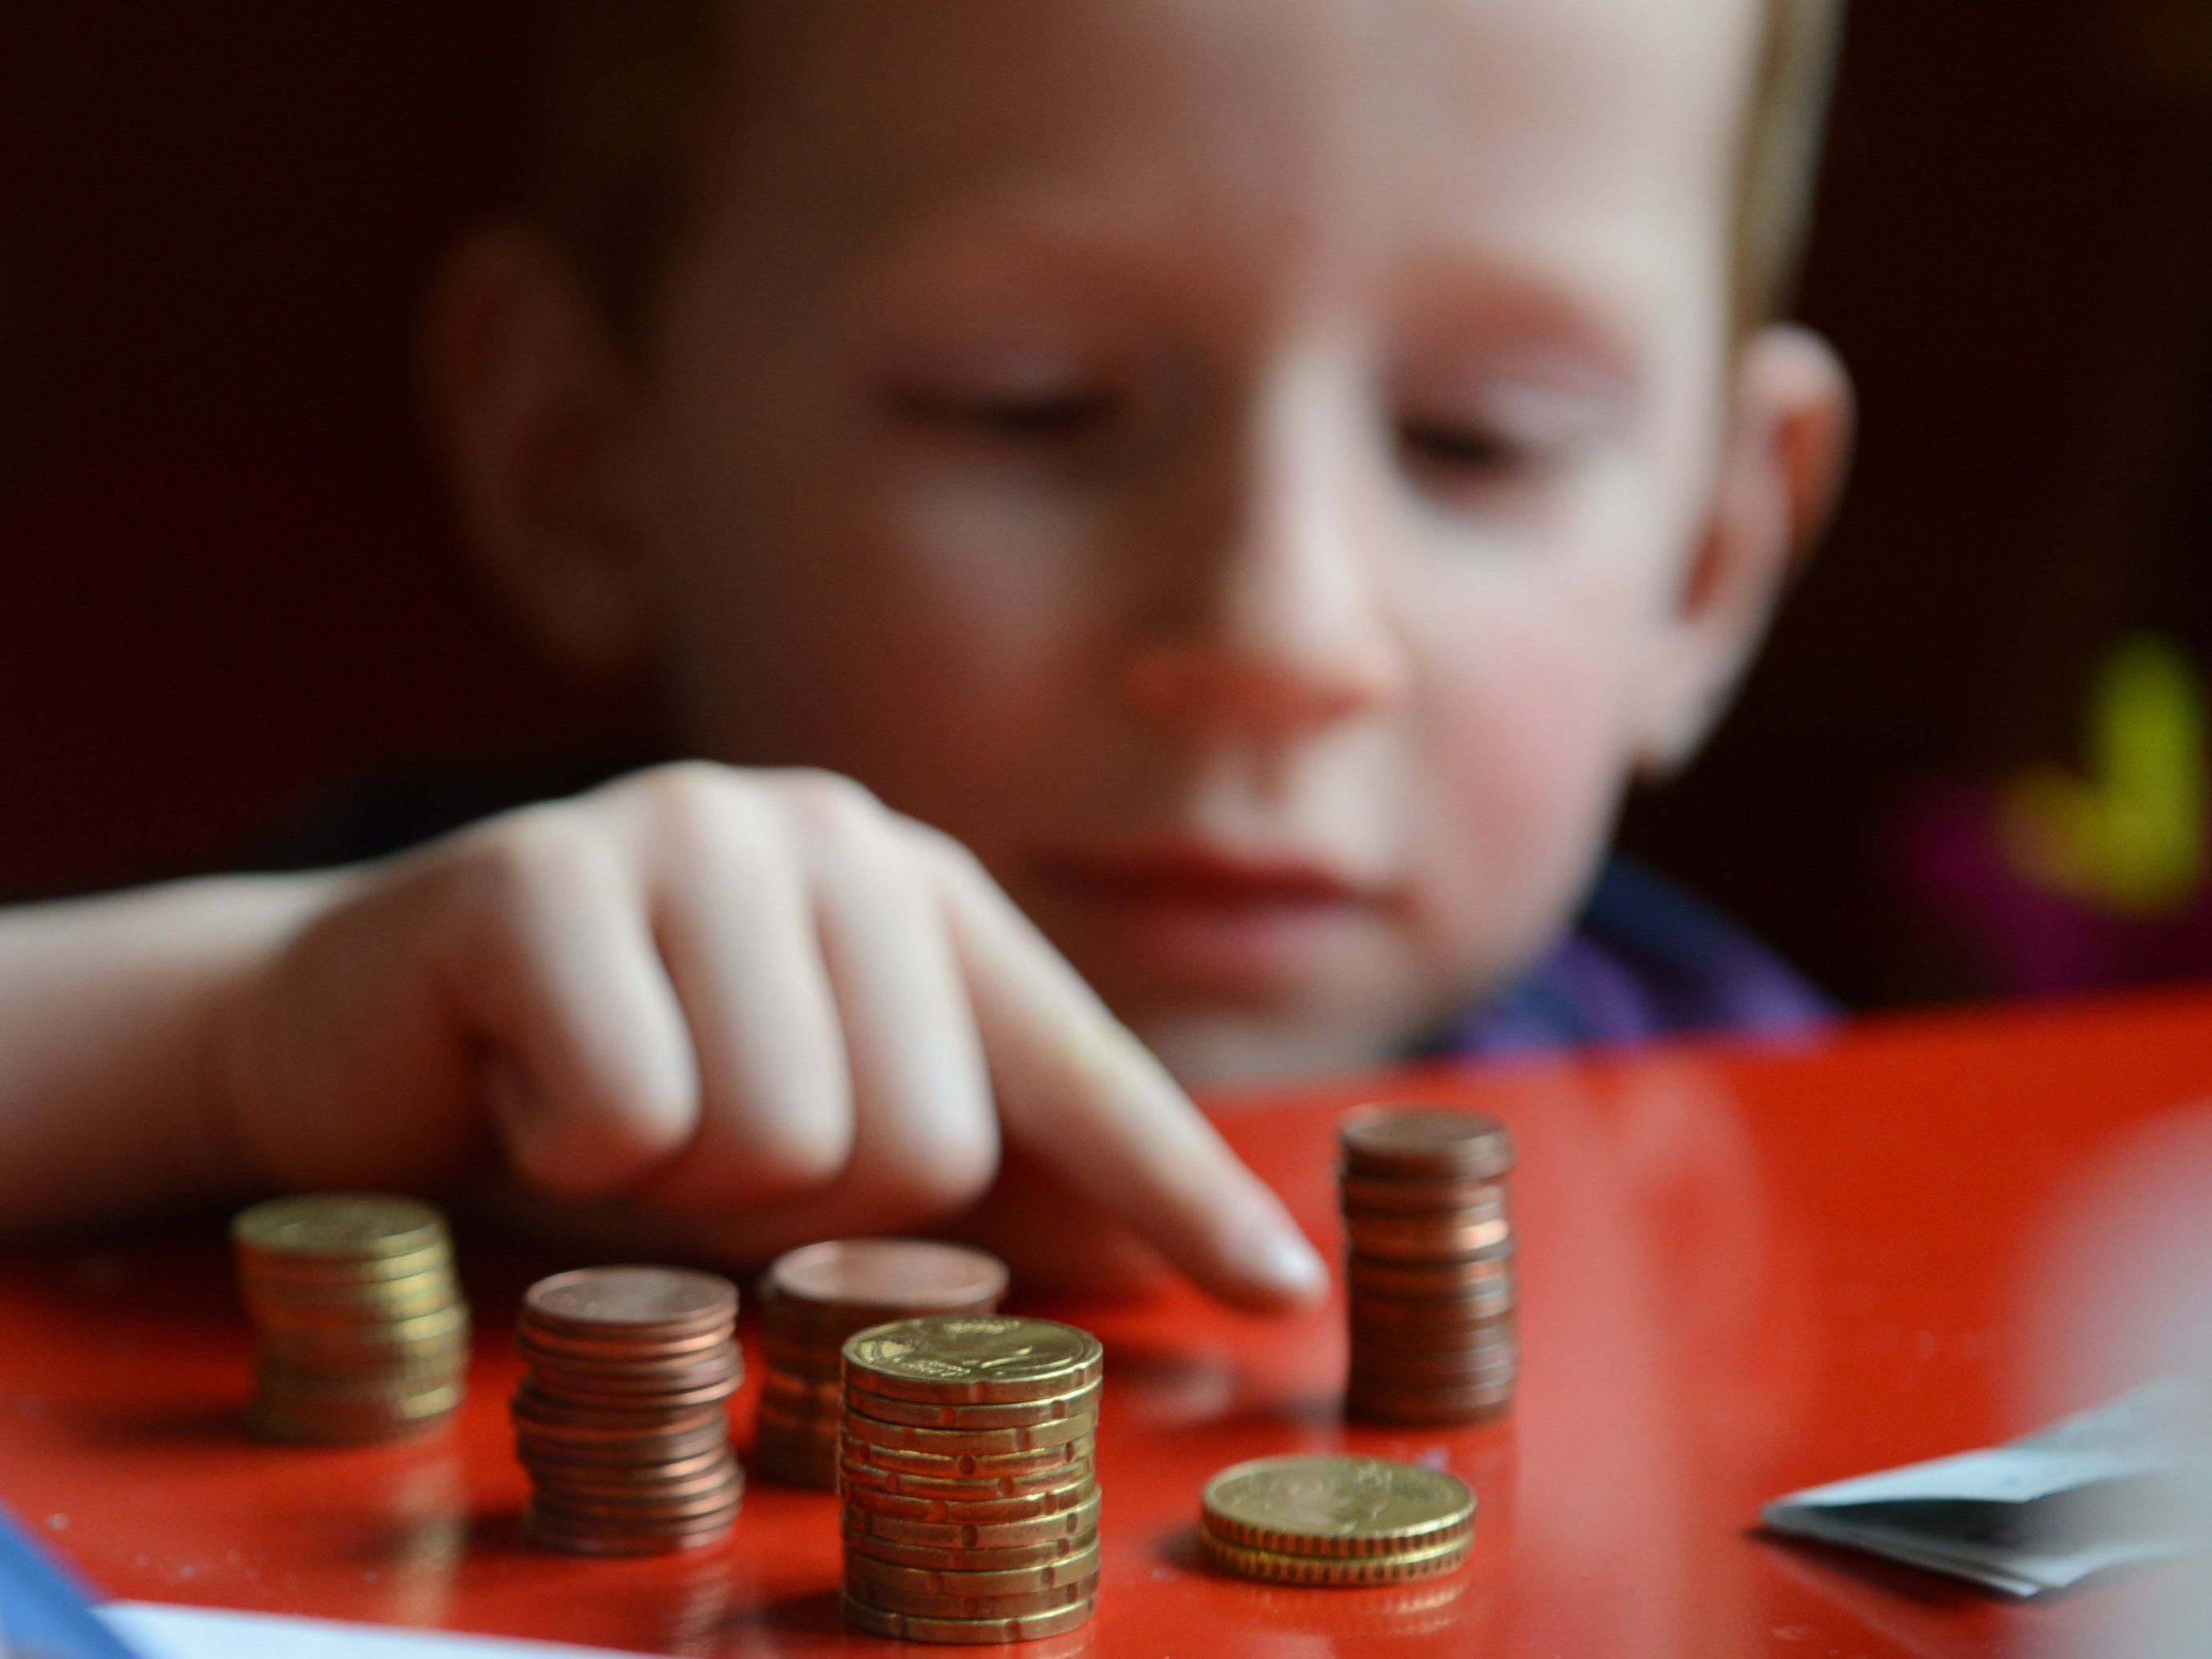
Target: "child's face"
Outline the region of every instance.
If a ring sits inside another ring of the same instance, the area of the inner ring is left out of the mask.
[[[832,768],[967,842],[1116,1010],[1188,1078],[1369,1060],[1529,963],[1571,915],[1631,775],[1689,747],[1755,637],[1811,495],[1797,420],[1841,387],[1805,365],[1742,382],[1728,324],[1739,127],[1757,29],[1754,0],[1147,0],[1017,7],[998,0],[871,0],[747,10],[737,50],[753,66],[714,128],[696,214],[666,276],[635,388],[629,501],[659,656],[688,741],[716,759]]]

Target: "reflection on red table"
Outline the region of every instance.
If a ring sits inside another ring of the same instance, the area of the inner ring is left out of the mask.
[[[1380,1097],[1465,1103],[1505,1116],[1516,1129],[1525,1366],[1520,1403],[1500,1424],[1439,1433],[1370,1429],[1340,1421],[1341,1307],[1284,1322],[1228,1315],[1176,1286],[1141,1303],[1020,1304],[1094,1329],[1109,1352],[1097,1466],[1105,1496],[1103,1590],[1093,1626],[1025,1654],[1595,1656],[1993,1655],[2095,1623],[2131,1592],[2126,1583],[2025,1608],[1901,1570],[1774,1542],[1752,1531],[1759,1503],[1785,1490],[1984,1443],[2032,1428],[2023,1381],[2040,1243],[2096,1152],[2167,1109],[2212,1094],[2212,997],[2186,996],[1873,1025],[1795,1051],[1690,1047],[1613,1059],[1401,1075],[1221,1104],[1227,1131],[1316,1237],[1334,1248],[1332,1121],[1350,1103]],[[503,1339],[521,1285],[549,1262],[513,1243],[465,1238],[463,1261],[482,1333],[471,1400],[450,1433],[394,1448],[301,1451],[255,1444],[238,1430],[248,1356],[222,1237],[213,1226],[17,1254],[0,1263],[0,1498],[107,1594],[129,1597],[545,1638],[674,1654],[791,1655],[889,1650],[839,1626],[835,1499],[754,1484],[734,1537],[700,1554],[630,1562],[555,1559],[523,1544],[503,1403],[517,1368]],[[1439,1462],[1471,1480],[1481,1502],[1472,1565],[1443,1581],[1391,1590],[1291,1589],[1221,1578],[1200,1565],[1193,1535],[1199,1487],[1210,1471],[1246,1456],[1341,1449]],[[744,1445],[750,1391],[735,1407]]]

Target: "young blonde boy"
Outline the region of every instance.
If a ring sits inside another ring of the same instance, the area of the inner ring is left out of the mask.
[[[1199,1083],[1373,1064],[1517,1019],[1605,1035],[1608,1000],[1660,1009],[1648,972],[1574,930],[1626,785],[1681,763],[1720,712],[1827,506],[1847,443],[1848,382],[1821,341],[1769,319],[1796,236],[1832,7],[1749,0],[866,0],[633,5],[576,6],[540,209],[471,239],[433,300],[430,395],[470,541],[547,647],[581,671],[653,676],[682,763],[495,817],[403,855],[303,876],[214,882],[19,915],[0,924],[0,1212],[22,1224],[271,1186],[452,1186],[495,1152],[523,1185],[675,1247],[751,1260],[808,1237],[940,1225],[981,1200],[1009,1153],[1066,1202],[1043,1210],[1060,1250],[1140,1237],[1225,1298],[1261,1307],[1308,1299],[1323,1279],[1310,1247],[1171,1081]],[[1741,995],[1700,983],[1704,1021],[1791,1000],[1777,969]],[[1696,978],[1743,943],[1700,923],[1677,964]]]

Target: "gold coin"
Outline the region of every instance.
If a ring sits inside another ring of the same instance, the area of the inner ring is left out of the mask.
[[[1313,1585],[1362,1586],[1390,1584],[1441,1575],[1462,1565],[1472,1548],[1471,1533],[1420,1550],[1378,1556],[1335,1557],[1294,1554],[1246,1548],[1230,1543],[1203,1527],[1200,1529],[1202,1546],[1210,1561],[1239,1576],[1271,1582]]]
[[[366,1194],[314,1194],[276,1199],[253,1206],[234,1218],[233,1239],[244,1249],[286,1255],[359,1258],[380,1258],[416,1252],[447,1239],[443,1215],[433,1206],[409,1198]]]
[[[848,1384],[892,1397],[934,1403],[1007,1403],[1037,1400],[1079,1389],[1100,1376],[1103,1350],[1096,1338],[1074,1328],[1048,1321],[991,1316],[930,1317],[897,1322],[859,1332],[846,1342],[843,1351]]]
[[[1347,1558],[1397,1554],[1431,1547],[1472,1531],[1476,1498],[1469,1486],[1448,1473],[1398,1461],[1353,1456],[1279,1456],[1240,1463],[1216,1474],[1206,1484],[1201,1498],[1203,1524],[1217,1538],[1231,1546],[1291,1555]]]
[[[918,1493],[848,1482],[841,1495],[847,1512],[864,1511],[870,1525],[878,1516],[966,1528],[997,1527],[1001,1524],[1060,1517],[1096,1499],[1098,1491],[1091,1469],[1070,1470],[1071,1479],[1061,1485],[1036,1488],[1017,1493],[975,1495],[971,1483],[955,1493]]]
[[[1099,1570],[1099,1547],[1095,1538],[1073,1552],[1020,1566],[945,1569],[897,1564],[868,1553],[866,1546],[847,1542],[846,1567],[848,1584],[867,1584],[866,1598],[883,1606],[882,1590],[916,1595],[954,1597],[972,1601],[1087,1587],[1095,1583]]]
[[[965,1480],[992,1483],[1007,1478],[1045,1477],[1045,1485],[1065,1475],[1054,1475],[1054,1471],[1068,1471],[1088,1462],[1095,1449],[1095,1436],[1085,1425],[1085,1432],[1060,1444],[1017,1452],[975,1455],[949,1455],[920,1452],[858,1440],[851,1435],[848,1417],[840,1449],[846,1461],[890,1474],[920,1475],[939,1480]]]
[[[992,1429],[1030,1427],[1079,1416],[1095,1417],[1101,1390],[1100,1383],[1094,1382],[1079,1389],[1033,1401],[998,1404],[933,1404],[883,1395],[857,1386],[842,1391],[842,1403],[854,1413],[883,1422],[937,1429]]]
[[[875,1607],[848,1595],[842,1599],[847,1622],[872,1633],[899,1640],[956,1644],[1000,1644],[1034,1640],[1073,1631],[1089,1620],[1096,1607],[1089,1599],[1049,1613],[1018,1617],[945,1619],[906,1614]]]
[[[1079,1541],[1096,1537],[1102,1502],[1094,1486],[1091,1497],[1073,1509],[1031,1519],[987,1524],[951,1524],[899,1518],[850,1504],[843,1506],[840,1522],[848,1540],[866,1540],[869,1551],[880,1553],[886,1546],[960,1554],[969,1557],[1033,1550],[1065,1553]],[[987,1559],[973,1560],[974,1566],[1018,1565],[1011,1561],[995,1562]]]
[[[951,1428],[921,1427],[878,1420],[856,1409],[843,1415],[844,1431],[854,1439],[875,1447],[953,1458],[1013,1455],[1059,1447],[1096,1432],[1097,1415],[1093,1411],[1027,1427],[986,1428]]]
[[[1096,1592],[1097,1575],[1063,1586],[1023,1593],[972,1596],[897,1589],[856,1576],[848,1570],[845,1581],[846,1595],[886,1611],[933,1618],[988,1618],[1019,1617],[1055,1611],[1091,1600]]]

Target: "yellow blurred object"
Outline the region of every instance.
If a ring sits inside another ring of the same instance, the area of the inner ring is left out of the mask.
[[[2031,769],[2004,787],[1997,806],[2002,853],[2015,871],[2035,884],[2123,915],[2151,921],[2174,915],[2195,899],[2203,883],[2207,787],[2203,686],[2195,668],[2178,645],[2162,637],[2138,635],[2118,646],[2098,676],[2090,703],[2088,776],[2079,776],[2056,768]]]

